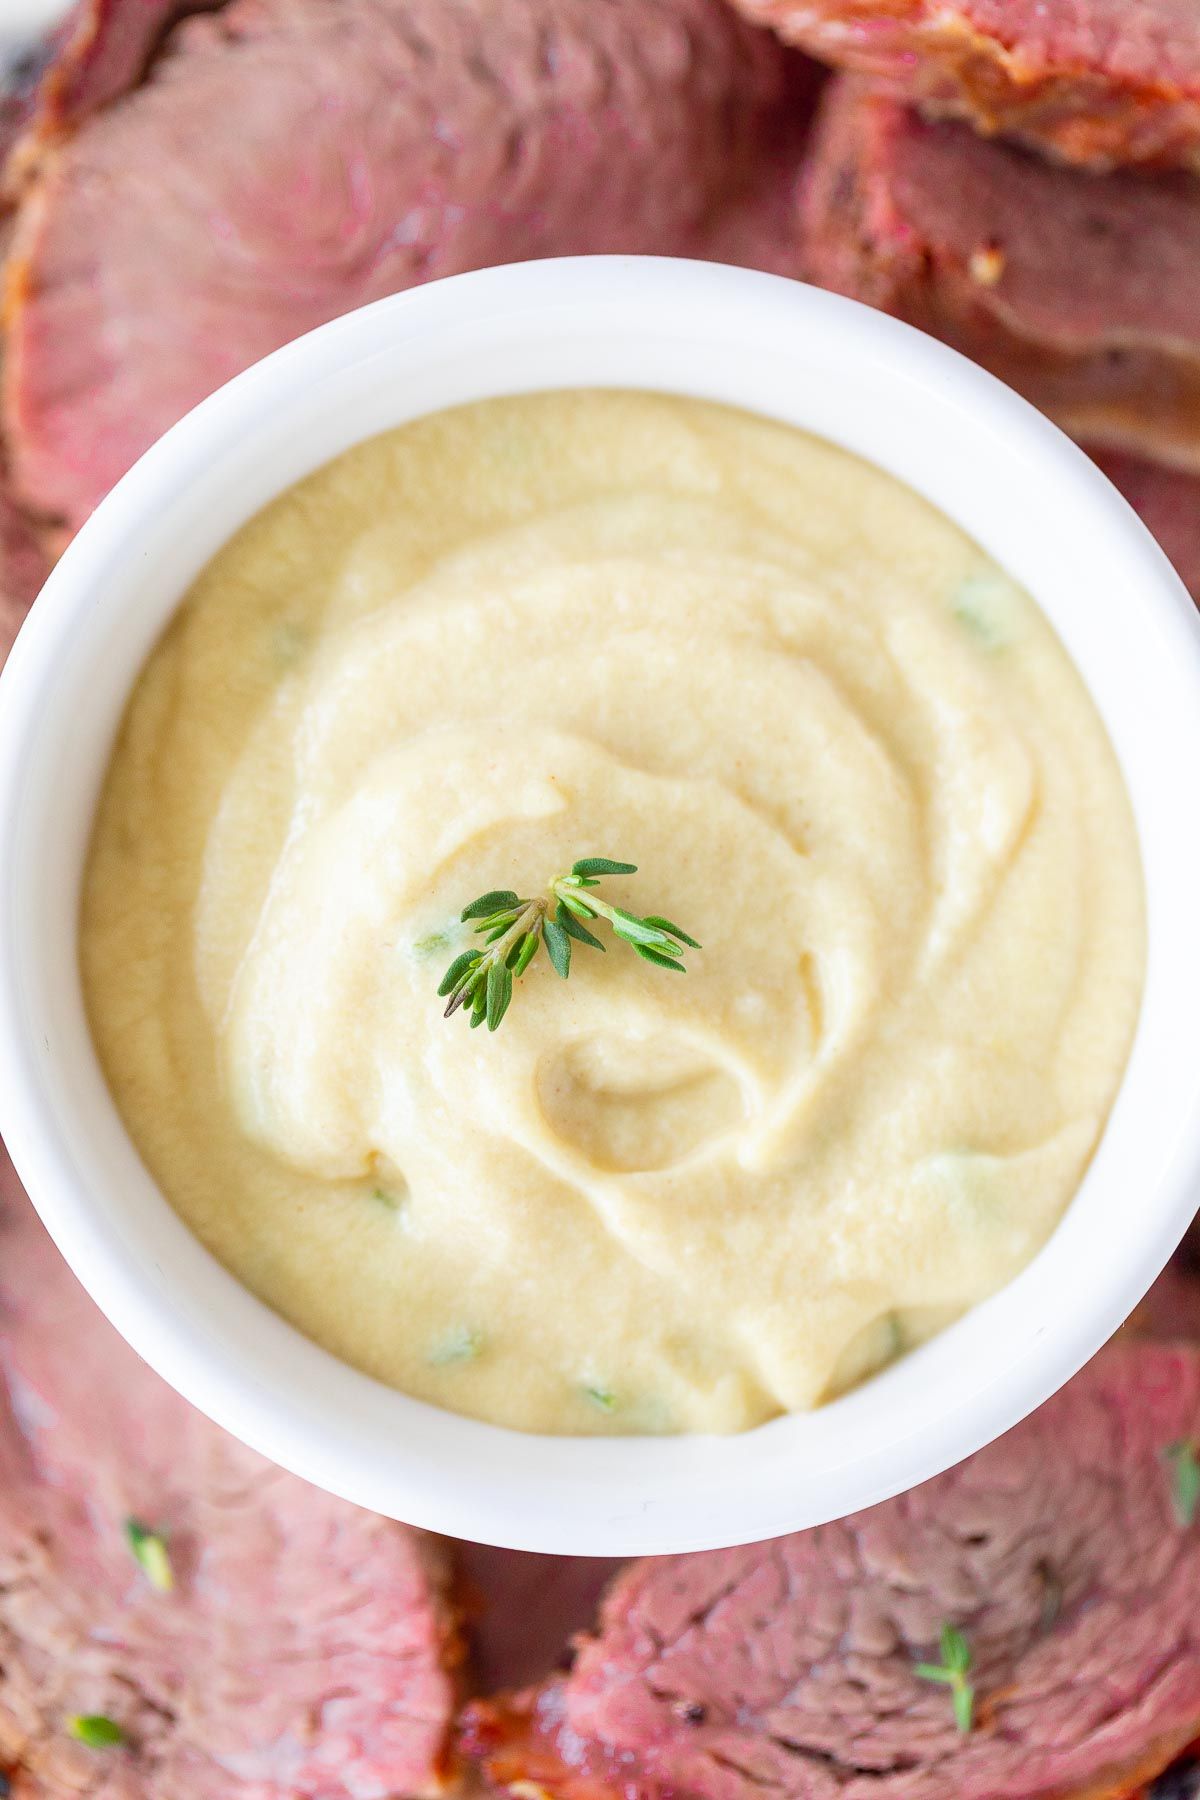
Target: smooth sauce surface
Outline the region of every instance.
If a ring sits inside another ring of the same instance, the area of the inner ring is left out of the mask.
[[[1136,1021],[1144,961],[1141,877],[1130,809],[1104,729],[1078,676],[1038,609],[950,523],[889,476],[804,435],[713,406],[639,395],[576,393],[504,399],[427,419],[356,448],[269,506],[203,572],[138,682],[105,785],[85,886],[80,948],[93,1030],[114,1095],[146,1163],[183,1219],[249,1287],[329,1350],[412,1394],[502,1423],[557,1432],[731,1430],[822,1401],[1005,1283],[1048,1238],[1084,1173],[1118,1084]],[[538,957],[495,1036],[443,1018],[436,985],[465,936],[458,909],[492,887],[530,894],[588,853],[639,864],[603,891],[634,910],[675,918],[704,943],[684,976],[657,970],[622,946],[580,952],[566,984]]]

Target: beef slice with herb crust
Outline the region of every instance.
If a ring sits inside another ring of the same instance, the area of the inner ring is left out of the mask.
[[[1010,145],[982,139],[962,125],[928,122],[853,77],[838,77],[825,90],[805,185],[806,266],[813,280],[896,315],[949,343],[993,371],[1085,443],[1200,472],[1200,311],[1194,303],[1200,271],[1200,183],[1185,175],[1100,177],[1051,165]]]
[[[776,28],[785,39],[836,65],[862,72],[897,97],[969,121],[978,132],[1012,134],[1051,156],[1105,170],[1125,163],[1196,162],[1200,156],[1200,10],[1193,0],[736,0],[748,17]]]
[[[161,1383],[96,1312],[43,1232],[6,1162],[0,1172],[0,1764],[20,1800],[86,1795],[92,1800],[385,1800],[438,1793],[451,1777],[450,1729],[457,1696],[458,1638],[444,1547],[436,1540],[331,1498],[277,1469],[221,1432]],[[175,1586],[159,1592],[131,1553],[124,1528],[131,1517],[163,1535]],[[126,1737],[119,1748],[89,1749],[69,1735],[71,1717],[94,1714],[114,1720]]]
[[[901,1800],[1062,1800],[1125,1794],[1158,1775],[1195,1736],[1200,1718],[1200,1521],[1180,1524],[1165,1448],[1200,1431],[1200,1349],[1129,1342],[1111,1346],[1036,1414],[979,1454],[908,1494],[837,1523],[746,1548],[632,1563],[608,1591],[595,1633],[580,1640],[573,1669],[536,1689],[470,1709],[466,1735],[492,1780],[521,1794],[530,1781],[557,1800]],[[972,1730],[957,1730],[948,1687],[918,1678],[916,1664],[939,1661],[939,1637],[948,1623],[966,1636],[975,1698]]]
[[[18,495],[38,514],[76,527],[129,464],[191,405],[263,354],[351,308],[435,277],[502,262],[569,253],[643,252],[705,255],[795,271],[800,261],[796,187],[812,67],[717,0],[234,0],[217,13],[187,18],[166,35],[143,83],[44,147],[22,198],[10,264],[4,412]]]

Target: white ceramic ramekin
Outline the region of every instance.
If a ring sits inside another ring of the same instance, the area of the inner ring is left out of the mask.
[[[903,325],[826,293],[729,267],[607,258],[538,263],[467,275],[384,301],[311,334],[233,381],[167,434],[117,487],[61,559],[18,642],[0,684],[0,1128],[35,1203],[72,1267],[119,1330],[168,1381],[230,1431],[312,1482],[384,1513],[460,1536],[528,1549],[603,1555],[665,1552],[760,1539],[855,1510],[923,1480],[984,1444],[1044,1400],[1098,1348],[1149,1286],[1190,1220],[1200,1188],[1200,845],[1193,804],[1200,759],[1200,631],[1187,596],[1149,535],[1103,477],[1055,428],[987,374]],[[110,1100],[88,1036],[75,954],[78,888],[91,814],[115,729],[134,676],[193,574],[241,522],[282,489],[353,442],[428,411],[502,392],[598,384],[661,389],[733,403],[821,433],[891,470],[943,508],[1035,595],[1062,635],[1107,721],[1136,810],[1148,893],[1149,961],[1137,1042],[1110,1123],[1084,1184],[1051,1244],[1006,1290],[895,1367],[818,1413],[781,1419],[740,1438],[578,1439],[526,1437],[441,1412],[371,1382],[305,1340],[241,1288],[190,1236],[142,1167]]]

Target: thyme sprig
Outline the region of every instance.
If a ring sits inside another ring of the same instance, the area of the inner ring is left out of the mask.
[[[173,1590],[174,1577],[164,1537],[134,1518],[125,1520],[124,1533],[129,1548],[152,1586],[163,1594]]]
[[[939,1647],[942,1660],[940,1664],[918,1663],[913,1672],[920,1679],[945,1685],[950,1688],[954,1718],[959,1731],[965,1735],[972,1730],[975,1700],[974,1689],[966,1678],[971,1665],[971,1653],[966,1639],[962,1632],[950,1624],[944,1624],[941,1631]]]
[[[486,948],[473,947],[460,953],[449,965],[437,992],[448,1000],[445,1017],[464,1007],[472,1029],[486,1022],[489,1031],[497,1030],[511,1002],[515,981],[525,973],[543,942],[552,967],[564,981],[570,974],[573,942],[604,952],[605,946],[586,924],[602,919],[644,959],[661,968],[686,973],[682,959],[687,947],[700,948],[696,940],[666,918],[654,914],[640,917],[603,899],[594,891],[603,876],[635,874],[638,866],[604,857],[585,857],[575,862],[568,873],[554,877],[543,895],[523,899],[511,890],[491,890],[470,903],[459,916],[484,938]]]
[[[1189,1529],[1194,1522],[1200,1502],[1200,1456],[1195,1439],[1176,1441],[1165,1448],[1162,1455],[1168,1469],[1172,1510],[1180,1529]]]
[[[104,1714],[75,1715],[68,1722],[68,1728],[72,1737],[89,1747],[98,1749],[115,1747],[125,1743],[125,1733],[119,1725]]]

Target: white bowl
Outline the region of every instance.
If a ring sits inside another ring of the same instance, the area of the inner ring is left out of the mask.
[[[838,297],[739,269],[647,259],[596,258],[515,266],[451,279],[379,303],[312,333],[233,381],[166,434],[103,503],[54,570],[0,682],[0,1125],[22,1178],[65,1257],[110,1319],[149,1363],[205,1413],[268,1456],[325,1488],[383,1513],[464,1537],[540,1551],[618,1555],[725,1546],[823,1522],[907,1488],[973,1452],[1042,1402],[1099,1347],[1150,1285],[1190,1220],[1200,1188],[1200,839],[1192,817],[1200,750],[1200,631],[1189,599],[1153,540],[1103,477],[1056,429],[994,379],[916,331]],[[1006,1289],[924,1347],[835,1404],[731,1438],[571,1439],[519,1435],[440,1411],[378,1385],[307,1341],[249,1294],[190,1236],[140,1163],[106,1089],[86,1026],[76,955],[78,888],[93,807],[122,707],[137,672],[190,579],[238,525],[281,490],[355,441],[427,412],[494,394],[564,386],[616,386],[672,391],[732,403],[817,432],[888,468],[941,507],[1034,594],[1059,631],[1107,721],[1136,811],[1147,887],[1149,954],[1137,1041],[1103,1141],[1079,1193],[1049,1245]]]

